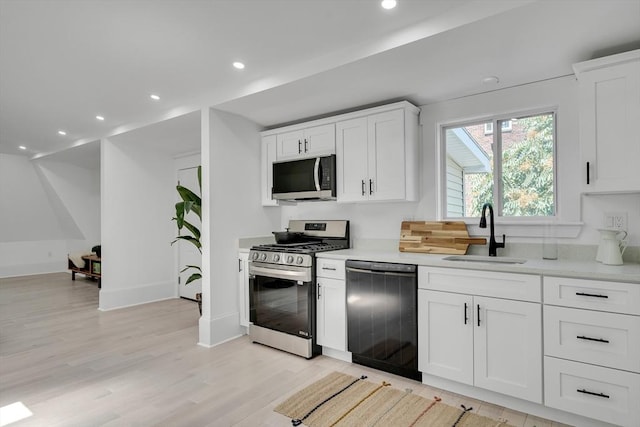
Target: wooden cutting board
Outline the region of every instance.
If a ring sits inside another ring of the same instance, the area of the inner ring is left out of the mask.
[[[466,254],[469,244],[486,244],[486,238],[470,238],[464,221],[403,221],[401,227],[401,234],[399,244],[399,251],[404,252],[462,255]]]

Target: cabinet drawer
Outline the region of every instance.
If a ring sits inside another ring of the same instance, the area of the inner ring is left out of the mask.
[[[640,416],[640,375],[632,373],[549,357],[545,357],[544,367],[545,387],[545,405],[591,418],[627,427],[637,427]]]
[[[475,295],[536,302],[541,302],[541,277],[537,275],[522,274],[446,268],[426,267],[420,266],[418,276],[418,287],[422,289],[471,294]]]
[[[640,317],[625,315],[549,306],[544,306],[544,326],[545,330],[544,339],[546,355],[590,363],[640,373]]]
[[[341,260],[322,258],[318,258],[317,261],[316,273],[317,277],[332,278],[336,279],[345,280],[345,261]]]
[[[544,300],[545,304],[559,305],[563,306],[613,312],[619,313],[640,315],[640,284],[567,278],[544,276]]]

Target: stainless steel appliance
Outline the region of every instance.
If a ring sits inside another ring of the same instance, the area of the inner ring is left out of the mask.
[[[309,221],[299,220],[290,220],[288,231],[299,236],[299,240],[294,243],[262,245],[251,248],[249,258],[250,304],[250,322],[249,335],[253,341],[309,358],[319,354],[321,350],[316,341],[316,314],[315,253],[332,250],[345,249],[349,247],[349,221],[343,220]]]
[[[417,348],[417,267],[413,265],[350,260],[346,260],[347,320],[348,350],[352,353],[353,362],[417,380],[423,379],[418,369]]]
[[[298,160],[278,162],[273,164],[273,177],[272,198],[280,200],[335,200],[336,196],[336,155],[330,155],[328,156],[311,158]]]

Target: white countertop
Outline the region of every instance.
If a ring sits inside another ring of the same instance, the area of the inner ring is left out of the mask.
[[[626,264],[619,266],[604,265],[595,261],[555,260],[532,259],[528,258],[524,264],[507,264],[443,260],[447,255],[409,253],[379,249],[348,249],[344,250],[316,253],[318,258],[349,259],[397,263],[412,264],[426,266],[521,273],[592,279],[618,281],[636,283],[640,284],[640,264]]]

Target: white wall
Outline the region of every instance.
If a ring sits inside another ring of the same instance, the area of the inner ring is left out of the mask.
[[[105,310],[149,302],[176,296],[174,252],[170,244],[175,234],[175,226],[171,219],[174,215],[175,170],[173,157],[159,150],[151,149],[145,140],[137,141],[134,133],[122,139],[117,137],[101,142],[101,157],[102,255],[105,260],[102,266],[102,288],[100,292],[100,309]]]
[[[561,222],[567,224],[568,234],[574,233],[574,237],[561,239],[559,243],[587,245],[596,245],[599,240],[597,229],[603,227],[603,212],[627,212],[630,244],[636,246],[640,245],[640,195],[594,196],[581,196],[579,144],[577,96],[577,83],[574,77],[570,76],[477,95],[449,101],[423,106],[421,111],[422,135],[421,200],[417,203],[376,204],[340,204],[333,202],[305,203],[282,208],[281,227],[285,227],[289,219],[351,219],[352,238],[357,239],[399,239],[400,223],[404,219],[427,220],[439,219],[438,209],[436,136],[439,124],[484,117],[505,112],[524,111],[541,108],[557,108],[558,214]],[[497,225],[496,233],[507,233],[508,242],[540,242],[541,238],[523,236],[542,235],[542,225],[521,228]],[[474,223],[469,225],[471,235],[484,235],[487,231],[479,229]]]
[[[203,249],[203,312],[200,322],[200,344],[206,346],[215,345],[244,333],[239,324],[238,299],[238,237],[265,235],[276,229],[280,220],[279,209],[263,208],[260,204],[261,197],[260,168],[260,129],[256,124],[236,115],[205,108],[202,112],[202,158],[203,214],[202,239]]]
[[[82,168],[68,164],[56,163],[43,160],[33,162],[23,156],[0,154],[0,277],[5,277],[63,271],[67,270],[67,254],[72,251],[87,250],[99,241],[99,202],[97,198],[98,178],[99,171]]]
[[[100,182],[98,169],[88,169],[71,164],[48,160],[44,159],[34,161],[45,181],[50,186],[60,205],[64,207],[59,216],[65,219],[61,221],[67,239],[67,247],[69,252],[88,252],[91,247],[100,244]]]

